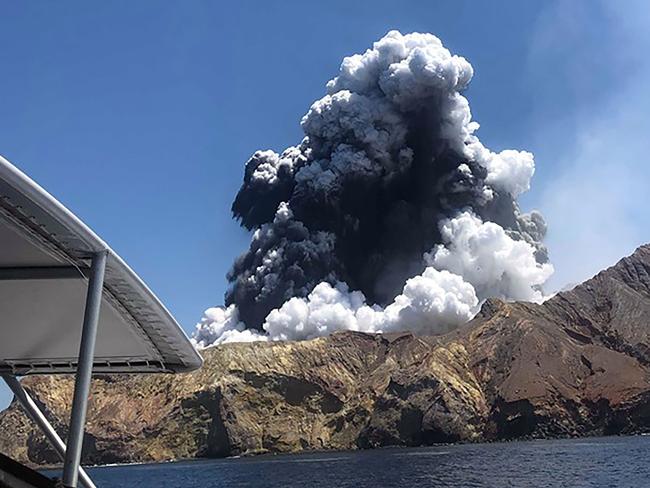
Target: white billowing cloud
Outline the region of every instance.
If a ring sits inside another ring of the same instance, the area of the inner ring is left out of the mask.
[[[494,188],[503,190],[509,193],[515,198],[530,189],[530,182],[533,176],[535,169],[533,154],[527,151],[505,150],[498,153],[491,153],[489,158],[485,164],[488,171],[486,182],[493,186]]]
[[[275,221],[286,222],[293,218],[293,213],[289,206],[286,202],[281,202],[276,210]]]
[[[252,177],[255,180],[262,180],[271,184],[275,183],[277,180],[277,169],[279,165],[280,159],[279,155],[275,152],[271,150],[267,150],[263,151],[257,151],[254,156],[263,162],[254,170]]]
[[[380,88],[390,100],[406,108],[419,100],[443,91],[449,93],[464,89],[469,83],[473,75],[473,68],[463,57],[451,54],[434,35],[426,33],[412,33],[404,35],[397,31],[390,31],[363,54],[357,54],[344,58],[339,75],[327,84],[329,94],[344,90],[360,93],[371,93]]]
[[[195,347],[202,348],[212,345],[217,345],[230,342],[248,342],[262,340],[268,340],[268,338],[257,331],[246,329],[244,324],[239,321],[238,312],[235,304],[226,308],[220,307],[214,307],[210,308],[205,311],[201,320],[196,326],[191,340]]]
[[[510,150],[495,153],[484,147],[476,135],[479,124],[473,121],[468,100],[460,92],[467,87],[473,75],[473,68],[465,58],[450,53],[437,37],[430,34],[414,33],[403,35],[397,31],[391,31],[363,54],[357,54],[344,59],[339,75],[328,83],[328,95],[314,103],[302,122],[306,134],[324,137],[354,131],[358,138],[388,155],[390,148],[401,144],[406,134],[405,122],[385,100],[389,100],[404,109],[414,108],[428,97],[436,95],[441,105],[441,135],[456,149],[484,166],[488,171],[487,182],[495,188],[509,193],[515,198],[529,189],[534,170],[533,156],[530,152]],[[376,96],[379,90],[382,96]]]
[[[541,264],[535,260],[535,248],[525,241],[512,239],[503,228],[493,222],[484,222],[467,210],[455,218],[441,221],[441,232],[444,244],[438,245],[432,252],[425,255],[425,260],[437,269],[445,269],[461,276],[475,288],[478,298],[497,297],[513,300],[540,301],[545,299],[540,286],[546,282],[553,272],[553,266],[547,263]]]
[[[304,340],[343,330],[385,332],[409,330],[424,334],[441,334],[473,318],[482,300],[492,296],[513,300],[542,301],[541,286],[553,272],[553,266],[536,262],[535,255],[546,228],[540,215],[522,216],[513,200],[529,189],[535,167],[532,153],[510,150],[494,153],[484,146],[475,134],[480,125],[473,121],[468,101],[461,93],[473,76],[472,66],[463,58],[452,54],[432,34],[390,32],[364,53],[344,58],[339,75],[327,84],[327,95],[313,104],[301,123],[306,137],[300,145],[279,155],[271,151],[255,153],[247,165],[251,186],[259,185],[265,191],[252,196],[267,195],[287,181],[296,184],[295,191],[303,195],[335,197],[342,184],[359,179],[380,186],[412,165],[414,154],[406,141],[414,110],[427,102],[440,120],[433,137],[458,155],[456,188],[459,193],[468,188],[477,190],[474,203],[478,209],[497,196],[510,203],[517,225],[507,230],[493,222],[485,222],[465,208],[471,204],[458,205],[443,215],[454,217],[429,223],[439,229],[443,241],[421,258],[422,273],[406,280],[399,295],[385,307],[369,304],[361,291],[351,290],[335,276],[321,277],[297,290],[292,279],[280,277],[289,252],[297,250],[307,264],[336,254],[336,235],[323,231],[312,232],[294,218],[290,203],[280,203],[273,224],[263,224],[254,232],[248,257],[255,258],[244,283],[256,290],[248,302],[253,308],[262,296],[271,295],[279,283],[287,283],[284,303],[267,314],[263,324],[264,333],[248,331],[240,321],[236,307],[209,309],[198,325],[194,340],[199,347],[238,340]],[[475,163],[486,169],[487,177],[477,185]]]
[[[273,340],[308,339],[328,334],[337,330],[366,330],[363,324],[359,324],[357,313],[365,314],[361,310],[366,307],[364,295],[358,291],[350,292],[346,284],[338,283],[336,287],[324,282],[317,285],[307,298],[291,298],[278,309],[273,310],[267,317],[263,327],[267,333]]]
[[[402,294],[398,295],[393,303],[385,308],[382,332],[391,331],[409,330],[419,333],[425,333],[434,334],[446,332],[471,319],[476,312],[479,301],[472,286],[460,276],[445,270],[440,271],[432,267],[427,267],[423,273],[406,281]]]
[[[540,301],[545,299],[540,287],[554,271],[552,265],[538,263],[534,256],[535,249],[525,241],[512,239],[504,229],[495,223],[482,221],[467,210],[452,219],[445,219],[439,224],[444,244],[439,245],[423,257],[428,266],[421,274],[407,280],[401,293],[386,307],[368,304],[364,295],[359,291],[350,291],[346,283],[338,283],[334,286],[326,282],[319,283],[306,298],[291,298],[268,315],[263,326],[266,334],[248,330],[238,319],[236,307],[208,309],[197,327],[194,342],[201,347],[235,341],[268,340],[304,340],[326,335],[339,330],[350,330],[366,332],[389,332],[409,330],[420,334],[437,334],[444,333],[471,319],[479,309],[480,301],[488,297],[532,301]]]
[[[390,101],[404,111],[416,108],[430,96],[438,100],[441,119],[440,136],[461,153],[485,166],[490,171],[489,162],[498,155],[491,152],[481,144],[475,132],[480,127],[472,118],[469,102],[460,92],[467,87],[473,76],[473,68],[465,58],[450,53],[434,35],[425,33],[412,33],[404,35],[397,31],[391,31],[363,54],[356,54],[344,59],[338,76],[327,83],[328,95],[313,104],[309,113],[303,119],[302,124],[308,136],[313,129],[316,135],[323,136],[322,127],[329,127],[330,131],[341,128],[348,129],[352,128],[366,141],[379,137],[382,143],[378,146],[384,150],[401,142],[406,132],[406,123],[386,101]],[[321,115],[333,106],[338,106],[335,115],[345,115],[340,122],[325,124]],[[509,185],[507,180],[515,175],[509,174],[501,167],[495,181],[503,182],[509,188],[519,188],[519,185]]]
[[[515,199],[530,189],[530,184],[535,171],[534,155],[528,151],[506,150],[495,153],[486,148],[473,133],[480,127],[477,122],[469,122],[464,125],[468,134],[463,141],[463,150],[469,159],[480,163],[488,172],[486,181],[489,185],[497,190],[507,192]]]
[[[409,330],[421,333],[443,333],[469,320],[475,314],[478,301],[474,289],[459,276],[429,267],[422,274],[407,280],[403,290],[387,308],[368,305],[362,292],[348,290],[347,284],[339,283],[335,286],[322,282],[305,298],[293,298],[269,314],[263,327],[272,340],[301,340],[326,335],[338,330],[352,330],[366,332],[387,332]]]
[[[369,156],[384,164],[389,164],[391,157],[391,153],[396,149],[404,146],[404,142],[407,132],[406,122],[401,114],[384,98],[363,95],[345,90],[340,91],[326,96],[314,102],[306,115],[302,118],[301,125],[304,131],[314,142],[326,140],[328,145],[334,147],[348,139],[353,135],[355,140],[362,144],[368,151]]]
[[[294,166],[305,157],[298,147],[293,146],[286,149],[280,154],[270,150],[259,150],[254,153],[249,163],[253,161],[256,163],[255,167],[251,175],[252,184],[266,185],[271,187],[279,183],[280,173],[292,174],[294,170]]]

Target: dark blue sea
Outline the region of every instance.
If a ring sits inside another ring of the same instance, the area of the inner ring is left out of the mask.
[[[192,461],[150,465],[114,466],[90,468],[89,472],[99,488],[153,487],[160,488],[227,488],[251,487],[262,488],[335,488],[446,487],[543,488],[622,487],[639,488],[650,487],[650,436],[618,437],[463,445],[450,445],[422,448],[384,449],[347,452],[333,452]]]

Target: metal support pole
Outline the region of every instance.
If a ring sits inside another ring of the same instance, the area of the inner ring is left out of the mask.
[[[63,485],[69,488],[77,488],[78,470],[80,463],[89,392],[91,380],[94,355],[94,350],[102,296],[107,251],[103,251],[93,255],[90,273],[83,324],[74,392],[66,455],[64,460]]]
[[[28,415],[39,427],[60,456],[62,460],[65,458],[66,446],[55,430],[33,400],[25,390],[19,381],[13,375],[2,375],[2,377]],[[79,476],[81,484],[86,488],[97,488],[83,468],[79,467]]]

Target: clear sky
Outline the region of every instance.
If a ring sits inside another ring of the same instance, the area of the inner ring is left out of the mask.
[[[230,203],[239,186],[245,161],[257,149],[281,150],[301,140],[299,120],[336,72],[343,56],[362,51],[390,30],[433,32],[454,52],[469,59],[476,74],[467,93],[483,144],[494,150],[513,148],[533,151],[538,168],[531,191],[522,200],[525,209],[541,208],[549,224],[548,246],[557,271],[549,286],[553,289],[584,279],[650,239],[650,171],[647,165],[650,99],[646,91],[650,81],[650,8],[644,2],[550,1],[434,1],[222,2],[210,1],[15,2],[0,0],[0,153],[33,177],[101,235],[146,281],[189,332],[205,308],[221,303],[226,284],[224,277],[234,257],[248,246],[248,236],[230,219]],[[10,397],[0,389],[0,406]]]

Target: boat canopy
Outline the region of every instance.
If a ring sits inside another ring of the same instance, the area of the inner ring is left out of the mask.
[[[86,488],[96,488],[80,463],[92,373],[127,372],[187,372],[201,367],[202,359],[172,316],[143,282],[110,247],[59,202],[4,158],[0,157],[0,375],[28,414],[40,428],[64,462],[62,484],[69,488],[77,488],[79,481]],[[15,375],[73,373],[75,380],[67,442],[63,441]]]
[[[184,372],[200,368],[202,360],[174,318],[145,284],[110,247],[72,213],[42,188],[5,159],[0,158],[0,373],[16,375],[58,373],[75,373],[77,369],[91,263],[96,253],[105,253],[105,265],[92,369],[94,373],[123,372]]]

